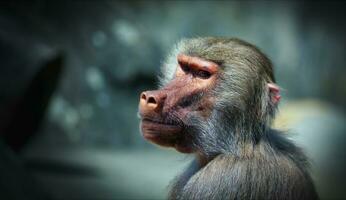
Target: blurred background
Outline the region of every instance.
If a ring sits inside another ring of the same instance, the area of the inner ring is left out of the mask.
[[[346,111],[346,50],[346,4],[342,2],[240,1],[227,2],[221,1],[56,1],[35,0],[31,1],[0,1],[0,199],[164,199],[167,193],[169,181],[189,163],[191,157],[152,145],[143,140],[138,130],[137,104],[141,90],[156,88],[160,65],[173,45],[182,38],[201,36],[229,36],[241,38],[260,47],[273,61],[278,84],[283,88],[280,110],[274,126],[284,130],[299,145],[303,147],[312,160],[312,173],[318,191],[322,199],[346,199]]]

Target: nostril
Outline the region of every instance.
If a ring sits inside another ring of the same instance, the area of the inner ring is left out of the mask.
[[[146,96],[145,93],[142,93],[141,95],[141,99],[146,100]]]
[[[149,97],[147,102],[149,105],[149,103],[153,104],[157,104],[157,103],[154,97]]]

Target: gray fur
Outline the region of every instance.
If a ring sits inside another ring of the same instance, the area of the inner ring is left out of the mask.
[[[275,83],[272,65],[269,59],[256,47],[246,42],[232,38],[209,38],[185,39],[178,43],[164,64],[160,81],[161,87],[173,79],[175,70],[178,65],[176,59],[179,53],[200,57],[218,63],[221,69],[217,85],[213,92],[216,101],[209,119],[203,119],[191,113],[186,124],[192,144],[207,161],[204,165],[196,159],[187,170],[177,177],[173,184],[169,199],[314,199],[318,198],[308,171],[308,162],[301,150],[279,132],[270,128],[271,122],[275,114],[276,106],[271,103],[267,83]]]

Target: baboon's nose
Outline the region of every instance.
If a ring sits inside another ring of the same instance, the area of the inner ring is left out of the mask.
[[[145,110],[157,111],[163,105],[166,95],[161,92],[157,90],[155,91],[146,91],[141,93],[140,98],[140,109]]]

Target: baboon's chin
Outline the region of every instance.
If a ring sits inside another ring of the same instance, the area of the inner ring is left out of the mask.
[[[188,154],[189,153],[194,153],[195,151],[191,146],[190,144],[189,146],[187,145],[176,144],[174,148],[179,152]]]

